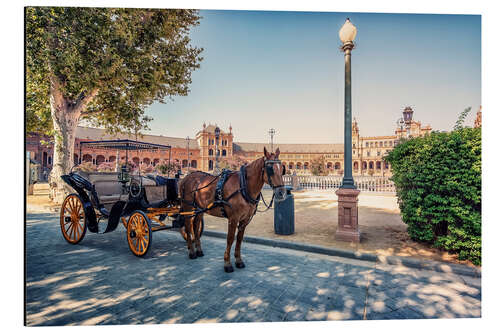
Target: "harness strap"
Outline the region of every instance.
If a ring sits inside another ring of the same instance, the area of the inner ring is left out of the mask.
[[[220,177],[216,185],[214,205],[219,206],[221,206],[221,210],[223,217],[227,217],[227,215],[224,208],[224,205],[229,205],[231,208],[231,205],[227,202],[229,199],[224,200],[223,196],[223,192],[224,186],[228,178],[231,173],[231,171],[226,169],[223,169],[221,174],[218,176]]]
[[[260,199],[260,192],[256,199],[253,199],[248,192],[247,180],[246,173],[246,165],[242,165],[240,169],[239,177],[240,183],[240,190],[243,197],[248,203],[255,204],[253,205],[258,204],[258,203]]]

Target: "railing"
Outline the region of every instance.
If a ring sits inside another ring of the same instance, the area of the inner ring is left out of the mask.
[[[342,181],[342,176],[314,176],[310,175],[306,176],[300,175],[283,175],[283,181],[285,185],[291,186],[295,189],[331,190],[340,188]],[[395,192],[395,187],[393,182],[388,177],[372,176],[358,176],[354,178],[355,184],[358,189],[364,192]]]

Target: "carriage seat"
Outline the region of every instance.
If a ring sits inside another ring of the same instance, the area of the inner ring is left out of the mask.
[[[178,199],[178,179],[172,178],[168,178],[156,175],[150,174],[147,177],[150,184],[143,183],[146,190],[146,195],[150,203],[162,201],[166,199],[169,201],[174,201]]]
[[[95,187],[99,200],[103,204],[110,204],[120,200],[123,200],[122,195],[122,183],[118,181],[119,172],[91,172],[87,174],[87,178]]]

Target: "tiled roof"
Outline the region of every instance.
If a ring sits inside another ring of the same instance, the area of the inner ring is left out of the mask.
[[[76,130],[76,137],[80,139],[97,140],[101,140],[124,139],[136,140],[135,135],[131,135],[120,133],[113,135],[106,134],[104,129],[85,127],[78,126]],[[173,148],[187,148],[187,143],[185,138],[181,138],[169,137],[158,135],[144,135],[136,137],[138,141],[143,141],[156,144],[169,145]],[[199,148],[196,140],[190,138],[189,145],[191,149],[195,149]]]
[[[280,152],[295,153],[343,153],[344,144],[278,144],[274,144],[274,149],[280,148]],[[247,151],[262,152],[265,146],[271,152],[270,144],[258,143],[253,143],[233,142],[234,151]]]

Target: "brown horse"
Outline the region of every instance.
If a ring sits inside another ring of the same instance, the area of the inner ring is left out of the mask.
[[[279,201],[284,199],[286,195],[282,179],[284,172],[284,167],[278,159],[280,152],[278,147],[275,153],[269,153],[264,147],[264,156],[252,162],[246,166],[246,187],[240,183],[240,171],[229,174],[222,191],[224,201],[228,201],[229,205],[214,205],[216,188],[220,176],[215,176],[202,172],[195,172],[188,175],[179,183],[181,202],[181,212],[188,212],[197,209],[204,211],[194,216],[185,217],[185,230],[187,234],[187,245],[189,253],[189,258],[193,259],[199,256],[203,256],[200,239],[201,233],[201,223],[204,213],[214,216],[228,219],[227,245],[224,257],[224,268],[226,272],[234,272],[229,256],[237,228],[238,230],[234,255],[237,268],[244,268],[245,264],[241,258],[241,245],[246,227],[256,212],[258,203],[263,185],[267,183],[273,188],[275,199]],[[195,253],[193,241],[196,247]]]

